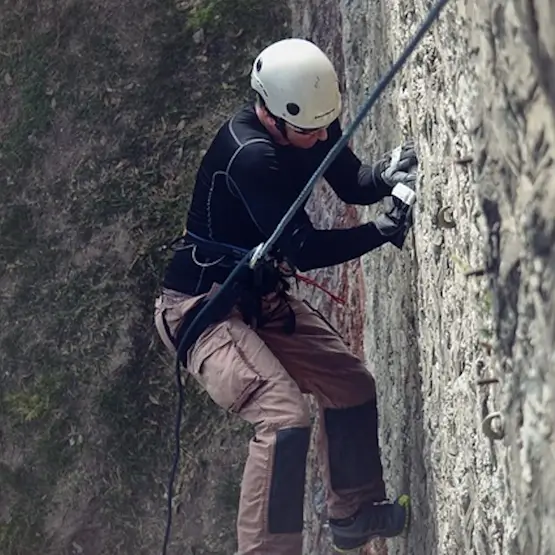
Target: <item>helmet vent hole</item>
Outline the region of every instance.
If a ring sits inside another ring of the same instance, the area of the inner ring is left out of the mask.
[[[262,61],[263,60],[259,59],[256,64],[256,71],[259,72],[261,71],[262,65]]]
[[[295,103],[288,103],[286,106],[287,111],[292,115],[295,116],[299,114],[301,110],[299,106]]]

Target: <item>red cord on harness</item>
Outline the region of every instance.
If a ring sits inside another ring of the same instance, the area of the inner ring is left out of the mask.
[[[343,298],[339,297],[331,292],[314,280],[306,276],[300,275],[302,274],[295,273],[295,278],[300,280],[321,290],[327,294],[336,302],[345,306],[346,302]]]

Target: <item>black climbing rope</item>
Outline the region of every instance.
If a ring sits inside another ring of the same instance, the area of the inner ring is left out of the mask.
[[[259,247],[250,263],[252,268],[268,254],[295,214],[308,198],[319,179],[320,179],[336,157],[341,149],[345,147],[353,134],[369,111],[392,80],[404,65],[449,0],[438,0],[429,11],[427,16],[400,56],[378,83],[351,124],[346,129],[339,140],[329,152],[316,170],[299,196],[282,219],[268,240]]]
[[[207,314],[216,313],[223,316],[233,307],[238,296],[240,286],[245,276],[251,272],[248,263],[253,254],[254,250],[250,250],[242,258],[219,289],[206,303],[196,315],[189,325],[178,345],[176,355],[175,373],[178,391],[178,402],[174,433],[175,437],[175,449],[173,462],[169,480],[167,496],[167,507],[168,513],[162,553],[166,555],[170,536],[173,510],[172,500],[173,496],[173,488],[178,466],[180,454],[180,435],[181,421],[184,399],[184,388],[181,373],[181,361],[185,354],[185,348],[191,341],[191,337],[198,336],[204,326],[203,321]]]
[[[180,452],[180,431],[184,397],[184,392],[181,374],[181,359],[184,349],[205,315],[218,306],[218,312],[222,311],[222,305],[231,307],[237,292],[237,284],[241,282],[246,273],[255,269],[261,261],[265,260],[288,224],[310,195],[315,185],[339,153],[345,146],[366,115],[395,76],[399,72],[438,16],[449,0],[438,0],[430,9],[427,16],[411,39],[398,59],[378,83],[353,121],[344,132],[339,140],[329,152],[314,173],[296,200],[282,219],[268,240],[246,254],[233,270],[217,292],[206,304],[193,320],[181,339],[177,348],[175,369],[178,391],[178,402],[175,426],[175,454],[169,480],[167,507],[168,512],[162,554],[166,555],[171,531],[173,504],[173,487],[178,468]]]

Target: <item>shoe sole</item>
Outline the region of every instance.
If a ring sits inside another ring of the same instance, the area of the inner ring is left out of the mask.
[[[405,534],[409,527],[411,515],[410,504],[411,506],[410,497],[408,494],[403,494],[395,501],[406,510],[406,517],[405,522],[403,528],[397,537]],[[336,553],[353,555],[355,553],[360,553],[360,550],[365,547],[368,543],[373,537],[366,539],[362,544],[355,547],[345,548],[341,548],[335,545],[332,545],[333,549]],[[376,537],[381,537],[379,536],[373,536]]]

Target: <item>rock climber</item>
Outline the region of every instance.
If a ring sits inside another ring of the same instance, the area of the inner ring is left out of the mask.
[[[403,532],[408,516],[408,496],[403,495],[392,501],[387,498],[380,456],[375,380],[362,361],[351,353],[338,333],[312,308],[290,292],[291,279],[283,267],[303,271],[341,264],[390,243],[402,248],[411,218],[394,206],[374,220],[348,229],[316,229],[304,209],[299,210],[274,247],[283,259],[268,266],[245,286],[246,295],[226,315],[207,325],[183,358],[183,364],[217,405],[254,425],[244,472],[237,517],[238,555],[301,555],[306,462],[312,419],[303,394],[312,394],[317,401],[320,419],[318,447],[327,493],[327,506],[334,547],[340,552],[358,548],[374,537],[393,537]],[[251,250],[269,237],[323,159],[342,134],[339,118],[342,104],[338,76],[328,56],[311,41],[289,37],[265,47],[254,60],[250,79],[255,98],[222,125],[200,163],[181,247],[174,252],[167,267],[155,310],[156,327],[165,345],[175,353],[177,341],[201,300],[215,293],[232,270],[235,250]],[[388,197],[398,182],[414,189],[417,159],[412,141],[408,141],[373,164],[362,163],[348,147],[343,148],[323,176],[340,199],[349,204],[370,205]]]

